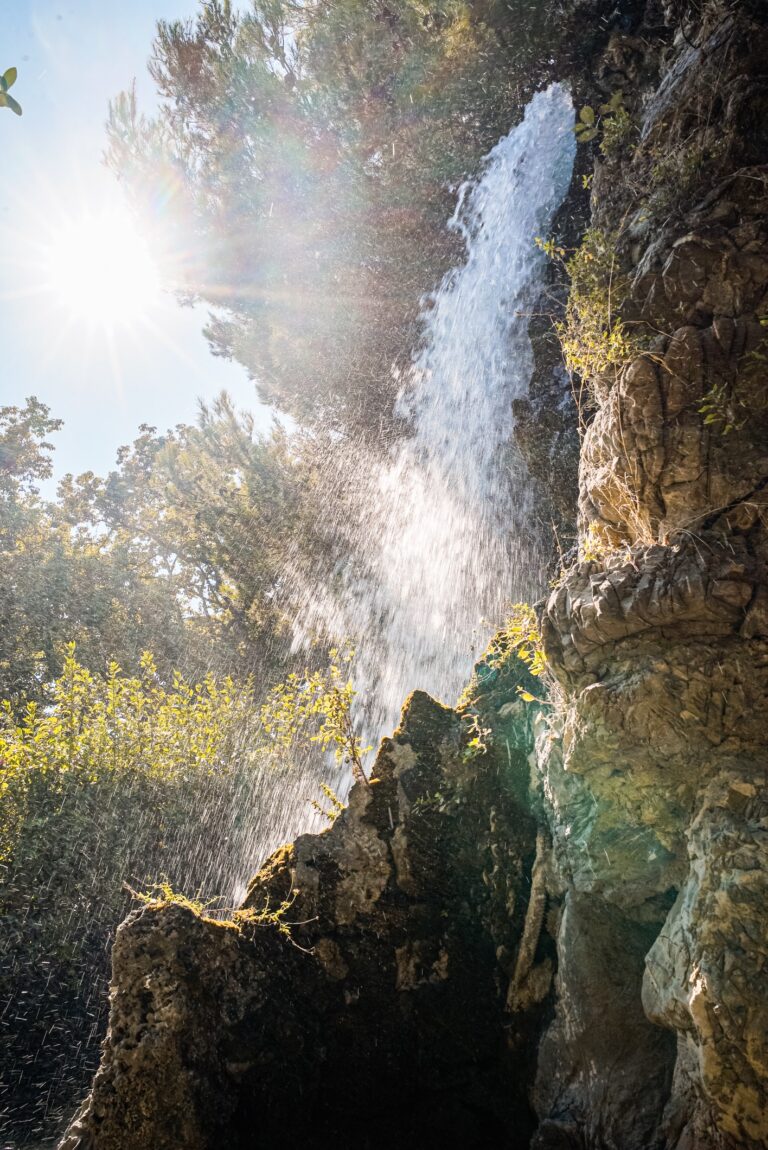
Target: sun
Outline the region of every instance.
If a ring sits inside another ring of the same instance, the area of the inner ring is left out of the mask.
[[[159,300],[161,288],[159,276],[148,246],[127,209],[111,207],[97,212],[87,212],[61,220],[44,245],[43,260],[43,285],[72,323],[106,331],[133,326],[148,318],[152,306]]]

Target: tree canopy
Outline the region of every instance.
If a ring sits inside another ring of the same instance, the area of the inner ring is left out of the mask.
[[[237,412],[225,396],[201,410],[197,425],[180,425],[164,435],[145,425],[134,443],[119,450],[116,468],[103,478],[90,473],[63,477],[55,500],[40,497],[40,483],[50,478],[52,437],[60,424],[35,397],[21,407],[0,408],[0,574],[4,589],[0,613],[0,697],[16,701],[45,698],[48,684],[61,673],[67,643],[77,642],[79,659],[90,669],[103,674],[113,658],[129,672],[136,672],[143,650],[152,650],[165,680],[176,667],[200,678],[210,669],[267,684],[285,666],[288,656],[288,626],[278,592],[286,563],[299,547],[319,553],[323,545],[316,529],[318,469],[312,443],[275,427],[269,435],[256,434],[251,417]]]
[[[460,241],[445,226],[458,184],[513,122],[553,47],[540,33],[548,5],[522,0],[442,0],[438,4],[415,0],[310,0],[254,0],[241,15],[225,0],[209,0],[193,21],[160,22],[149,67],[163,102],[154,118],[140,114],[134,93],[122,93],[110,107],[108,159],[152,224],[167,273],[184,295],[212,305],[208,334],[214,353],[239,359],[255,379],[262,397],[305,423],[357,428],[377,435],[390,418],[396,384],[391,367],[407,358],[416,338],[419,301],[457,257]]]

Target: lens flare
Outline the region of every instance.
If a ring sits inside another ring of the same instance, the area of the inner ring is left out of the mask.
[[[130,326],[146,318],[160,295],[160,279],[146,241],[140,234],[129,211],[112,208],[96,213],[86,213],[64,220],[51,235],[44,252],[44,287],[67,314],[70,322],[107,330]]]

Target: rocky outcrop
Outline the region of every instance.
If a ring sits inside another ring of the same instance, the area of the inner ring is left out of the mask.
[[[325,834],[304,836],[272,857],[250,886],[238,924],[216,922],[180,905],[148,905],[121,926],[114,947],[111,1021],[102,1064],[89,1097],[61,1145],[66,1150],[165,1150],[267,1146],[298,1138],[305,1146],[423,1144],[526,1145],[534,1125],[525,1094],[532,1075],[531,1042],[551,980],[551,962],[539,961],[538,937],[529,940],[526,970],[515,969],[536,853],[536,825],[523,801],[527,783],[527,714],[521,702],[498,715],[499,698],[509,698],[508,669],[485,666],[486,685],[475,684],[495,750],[477,757],[468,750],[467,721],[424,695],[414,694],[406,706],[400,730],[380,748],[371,785],[355,784],[348,807]],[[525,1002],[512,1028],[505,1005],[514,974]],[[264,909],[286,907],[276,925],[260,922]]]
[[[610,257],[586,279],[595,325],[573,337],[591,340],[582,361],[604,366],[582,378],[579,559],[562,572],[540,616],[550,682],[547,703],[523,704],[513,654],[497,646],[480,666],[461,710],[451,712],[418,693],[408,702],[400,730],[382,744],[371,785],[354,787],[348,809],[325,835],[303,837],[274,857],[252,883],[239,923],[216,923],[179,906],[149,906],[126,920],[115,943],[111,1027],[93,1091],[62,1144],[64,1150],[127,1150],[271,1146],[290,1137],[309,1145],[532,1146],[542,1150],[753,1150],[768,1145],[768,819],[765,717],[768,692],[768,168],[768,17],[761,3],[627,1],[616,6],[584,1],[569,6],[590,47],[573,78],[579,101],[604,110],[595,135],[590,230]],[[540,393],[560,387],[554,362],[542,364]],[[566,443],[568,420],[547,429],[551,443]],[[266,925],[258,913],[285,905],[281,922]],[[566,482],[553,514],[568,518]],[[536,422],[537,396],[519,415]]]
[[[751,6],[708,4],[669,7],[675,38],[656,52],[657,76],[647,83],[653,56],[641,28],[612,36],[598,80],[623,91],[630,119],[625,138],[603,152],[592,183],[592,228],[613,239],[616,294],[604,332],[622,324],[628,354],[611,372],[587,381],[596,405],[581,447],[580,504],[583,561],[567,571],[546,605],[541,627],[554,684],[552,713],[539,735],[539,763],[553,843],[553,890],[560,901],[556,1014],[542,1041],[534,1097],[541,1121],[534,1146],[706,1149],[767,1146],[768,862],[765,711],[768,698],[768,399],[766,321],[768,315],[767,14]]]

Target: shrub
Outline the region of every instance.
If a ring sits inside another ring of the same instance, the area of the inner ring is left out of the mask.
[[[620,370],[640,348],[639,340],[617,313],[627,294],[627,280],[622,272],[617,251],[617,237],[593,227],[586,232],[581,245],[569,258],[565,249],[556,246],[552,241],[536,240],[537,245],[551,258],[562,264],[570,280],[570,289],[564,318],[555,325],[562,347],[565,365],[570,375],[579,380],[578,397],[580,409],[584,387],[589,401],[598,406],[612,386]]]
[[[28,704],[19,718],[8,701],[0,709],[0,909],[4,927],[0,944],[0,998],[3,1002],[0,1071],[14,1136],[40,1137],[48,1132],[41,1111],[41,1097],[51,1121],[76,1099],[95,1068],[106,1019],[110,943],[115,927],[131,905],[125,883],[169,873],[173,882],[187,888],[206,887],[206,898],[220,889],[225,845],[245,772],[252,768],[240,749],[253,710],[250,690],[211,676],[193,685],[177,673],[167,686],[158,680],[151,656],[143,655],[139,677],[125,677],[114,663],[103,678],[92,674],[79,663],[70,645],[61,677],[51,687],[51,705]]]
[[[349,665],[354,657],[354,651],[340,652],[333,648],[329,653],[330,661],[326,669],[289,674],[287,678],[272,689],[261,709],[263,731],[272,755],[278,757],[288,753],[296,741],[304,739],[319,746],[323,752],[332,749],[337,763],[350,765],[355,780],[367,782],[363,760],[372,747],[363,745],[352,716],[352,704],[355,694],[351,679],[345,677],[344,667]]]

